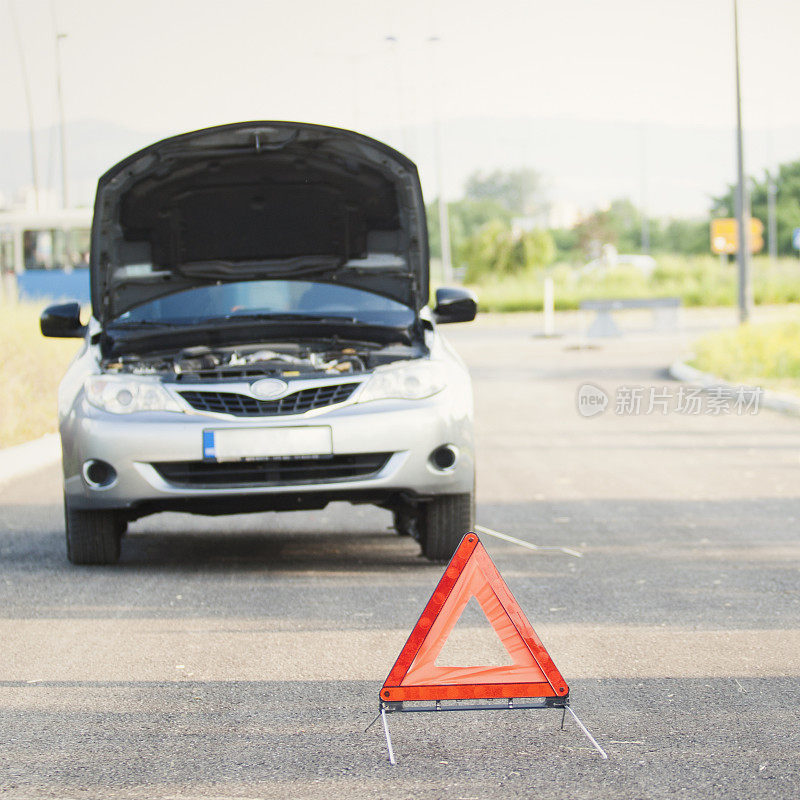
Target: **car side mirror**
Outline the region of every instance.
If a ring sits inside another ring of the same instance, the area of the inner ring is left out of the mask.
[[[42,336],[58,338],[82,338],[86,331],[86,326],[82,325],[80,319],[81,306],[77,301],[63,304],[52,305],[46,308],[40,318],[40,327]]]
[[[475,318],[478,308],[477,296],[470,290],[460,287],[442,287],[436,290],[436,304],[433,310],[434,316],[437,323],[450,323],[471,321]]]

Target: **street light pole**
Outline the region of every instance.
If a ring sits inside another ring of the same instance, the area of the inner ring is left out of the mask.
[[[435,151],[438,197],[438,210],[440,234],[442,269],[442,278],[445,283],[450,283],[453,279],[449,211],[445,195],[444,180],[444,139],[442,117],[442,95],[440,69],[437,48],[434,52],[434,63],[432,73],[432,82],[435,94],[434,101]],[[435,47],[442,41],[436,36],[431,36],[428,41]]]
[[[66,142],[65,119],[62,86],[61,61],[61,41],[66,38],[66,34],[59,33],[56,13],[55,0],[51,0],[51,9],[55,38],[55,60],[57,97],[59,116],[60,148],[62,195],[62,207],[66,209],[69,201],[66,152]]]
[[[640,129],[640,170],[641,192],[640,210],[641,218],[641,252],[648,255],[650,251],[650,234],[648,217],[647,188],[647,146],[645,122],[642,121]]]
[[[8,0],[9,10],[18,50],[27,110],[29,134],[31,164],[35,206],[38,212],[40,206],[38,161],[36,151],[35,131],[32,99],[23,45],[20,33],[15,6],[13,0]]]
[[[739,44],[738,7],[738,0],[733,0],[735,67],[736,87],[737,139],[737,169],[736,212],[738,231],[737,244],[739,322],[743,324],[748,321],[752,302],[749,269],[750,238],[749,233],[750,222],[749,201],[745,178],[743,154],[743,140],[741,102]]]
[[[777,188],[773,171],[768,172],[768,182],[767,186],[768,198],[768,230],[769,252],[770,260],[773,266],[777,263],[777,231],[776,208]]]
[[[409,155],[409,151],[408,132],[406,126],[406,108],[402,66],[398,38],[392,35],[384,36],[384,41],[389,44],[392,54],[392,58],[394,62],[395,78],[397,86],[398,110],[398,121],[400,129],[400,136],[402,144],[402,150],[405,155]]]
[[[62,39],[66,38],[66,34],[56,34],[56,61],[57,83],[57,92],[59,112],[60,146],[61,173],[62,183],[62,205],[64,209],[68,208],[69,202],[69,192],[67,172],[67,155],[65,118],[62,89],[60,49],[60,43]]]

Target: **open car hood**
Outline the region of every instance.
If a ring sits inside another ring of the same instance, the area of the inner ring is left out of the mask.
[[[419,310],[427,303],[429,288],[429,258],[424,204],[416,165],[402,154],[373,139],[347,130],[294,122],[246,122],[205,129],[162,140],[126,158],[103,175],[98,182],[92,230],[91,265],[92,304],[95,317],[105,324],[141,304],[181,290],[212,283],[275,278],[312,280],[341,284],[371,291]]]

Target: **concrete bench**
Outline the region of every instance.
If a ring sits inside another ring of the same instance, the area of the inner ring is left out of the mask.
[[[664,297],[660,298],[624,299],[607,299],[585,300],[580,303],[580,311],[596,311],[596,316],[585,334],[590,337],[605,337],[622,336],[621,332],[612,316],[614,312],[626,310],[651,310],[653,314],[653,328],[657,330],[675,330],[678,325],[678,310],[681,306],[682,302],[679,297]]]

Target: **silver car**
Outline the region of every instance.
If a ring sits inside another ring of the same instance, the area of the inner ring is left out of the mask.
[[[48,307],[40,318],[43,335],[85,339],[60,386],[58,401],[63,460],[67,556],[75,564],[116,563],[127,522],[162,510],[217,514],[323,508],[329,502],[371,503],[393,511],[396,532],[416,537],[429,560],[448,560],[474,516],[473,406],[470,379],[464,364],[437,330],[437,324],[473,320],[477,309],[475,296],[461,288],[439,288],[433,309],[428,309],[429,260],[425,211],[416,167],[408,158],[378,141],[346,130],[288,122],[250,122],[207,129],[163,140],[123,160],[99,180],[94,211],[91,252],[92,318],[83,326],[77,302]]]

